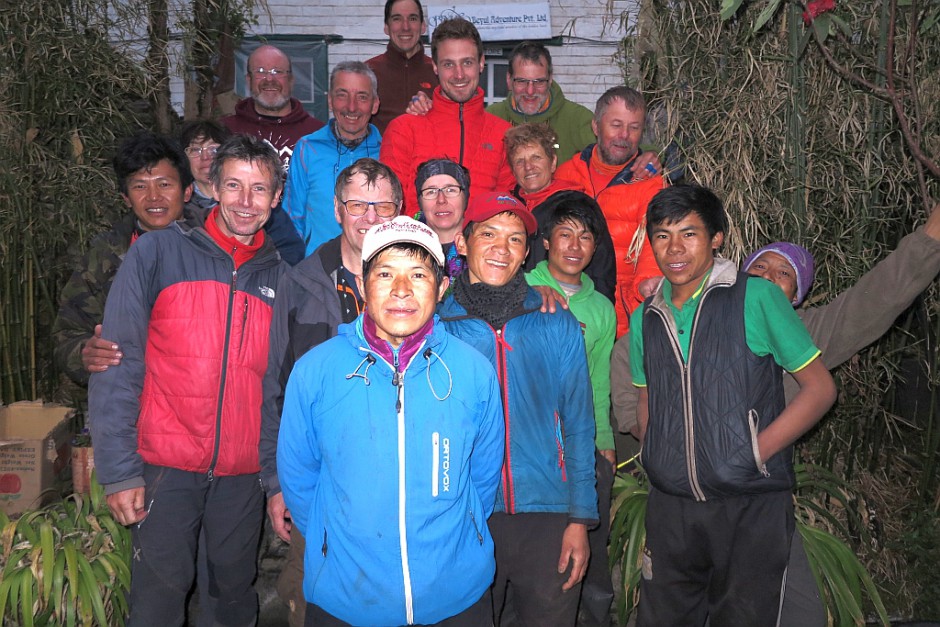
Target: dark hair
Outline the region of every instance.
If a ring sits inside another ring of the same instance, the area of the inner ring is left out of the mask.
[[[539,42],[531,41],[523,41],[514,47],[508,58],[509,65],[508,68],[509,77],[513,76],[514,68],[514,62],[518,59],[545,66],[550,77],[553,72],[553,67],[551,55],[545,45]]]
[[[386,0],[384,11],[384,23],[387,25],[390,19],[392,8],[395,3],[404,0]],[[423,9],[420,0],[413,0],[417,6],[419,16],[421,23],[425,21]]]
[[[283,187],[282,166],[277,153],[271,144],[254,135],[236,134],[221,144],[210,168],[209,175],[210,180],[216,188],[221,188],[221,181],[222,169],[226,161],[233,160],[245,161],[257,165],[262,169],[267,170],[272,178],[272,189],[276,192]]]
[[[510,161],[517,150],[529,144],[541,146],[549,160],[556,157],[556,150],[557,134],[547,122],[540,123],[526,123],[514,126],[506,130],[503,140],[506,157]]]
[[[371,270],[375,262],[382,253],[388,250],[394,249],[406,252],[413,257],[427,263],[432,270],[436,281],[436,285],[440,286],[445,275],[444,266],[438,263],[437,261],[429,251],[420,245],[409,242],[392,243],[376,252],[368,261],[363,261],[362,266],[362,278],[364,285],[367,281]]]
[[[545,239],[549,239],[555,227],[564,222],[571,221],[580,223],[593,235],[596,242],[608,231],[606,220],[596,200],[584,193],[575,191],[563,191],[552,195],[548,200],[554,200],[550,212],[545,218],[541,230],[541,236]]]
[[[646,222],[647,237],[652,238],[652,228],[663,223],[673,224],[683,219],[689,214],[694,212],[700,217],[711,237],[718,233],[726,233],[728,228],[728,219],[721,200],[708,188],[692,184],[678,184],[661,190],[653,197],[648,206]]]
[[[483,47],[481,37],[478,31],[474,25],[466,19],[459,17],[442,20],[434,29],[431,41],[432,60],[437,64],[437,51],[441,42],[448,40],[472,40],[477,48],[478,55],[478,59],[483,56]]]
[[[641,93],[636,90],[626,86],[617,86],[607,90],[597,101],[594,114],[594,120],[598,124],[609,106],[616,100],[622,101],[627,109],[633,111],[646,111],[646,105],[645,100]]]
[[[173,139],[155,134],[149,131],[140,131],[122,141],[112,161],[119,188],[122,194],[126,195],[128,191],[127,184],[127,179],[136,172],[143,170],[148,170],[163,160],[167,160],[178,172],[181,184],[184,189],[193,183],[193,178],[190,167],[189,160],[178,143]]]
[[[356,174],[362,174],[366,179],[367,186],[374,186],[379,178],[388,180],[392,188],[393,200],[397,203],[401,203],[403,199],[403,193],[401,184],[397,176],[388,166],[373,159],[365,157],[356,161],[342,170],[338,176],[334,188],[334,197],[340,199],[345,188]]]
[[[194,141],[209,139],[220,144],[224,143],[231,135],[231,132],[225,127],[214,120],[202,119],[185,122],[180,130],[180,143],[184,150]]]

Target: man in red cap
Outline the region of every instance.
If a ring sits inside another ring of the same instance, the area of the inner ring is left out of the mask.
[[[578,321],[565,309],[553,314],[541,312],[542,298],[526,284],[521,267],[528,252],[528,240],[537,230],[536,218],[515,198],[507,193],[491,192],[473,196],[455,241],[458,252],[466,257],[466,270],[455,279],[453,292],[438,310],[448,332],[475,347],[494,364],[500,381],[506,436],[506,450],[495,510],[488,523],[495,542],[497,570],[493,591],[495,617],[499,620],[508,585],[513,585],[513,604],[523,624],[568,627],[575,625],[580,586],[590,555],[586,530],[598,522],[594,464],[594,417],[584,342]]]

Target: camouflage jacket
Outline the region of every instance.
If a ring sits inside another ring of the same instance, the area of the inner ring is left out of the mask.
[[[96,325],[102,323],[105,302],[118,268],[122,262],[129,247],[136,227],[136,218],[133,213],[129,213],[121,221],[115,224],[112,230],[100,234],[92,240],[80,263],[60,293],[60,307],[53,326],[54,356],[56,366],[73,381],[83,387],[88,385],[89,374],[83,367],[81,353],[84,344],[93,334]]]

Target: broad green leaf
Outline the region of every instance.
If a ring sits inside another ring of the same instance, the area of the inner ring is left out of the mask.
[[[51,592],[52,588],[55,559],[54,535],[51,523],[47,521],[40,526],[40,543],[42,554],[42,597],[45,603],[49,602]]]
[[[720,15],[721,19],[725,21],[733,17],[740,7],[744,0],[722,0]]]
[[[769,0],[768,4],[767,4],[755,20],[752,28],[753,32],[758,32],[774,15],[778,10],[781,0]]]

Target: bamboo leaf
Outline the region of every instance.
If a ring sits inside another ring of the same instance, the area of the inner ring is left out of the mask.
[[[62,615],[63,600],[63,591],[65,575],[65,553],[61,551],[56,554],[55,559],[52,576],[52,586],[51,597],[55,615],[61,619]]]
[[[79,572],[78,557],[75,546],[70,538],[63,540],[67,577],[69,584],[69,594],[71,601],[75,602],[78,592],[78,586],[76,585],[79,579],[78,572]]]
[[[90,563],[81,555],[79,561],[79,566],[82,573],[81,582],[83,589],[84,601],[91,603],[91,608],[98,623],[105,626],[108,622],[105,614],[101,588],[98,583],[98,580]]]
[[[21,585],[20,602],[21,609],[23,613],[22,617],[24,627],[33,627],[36,610],[34,606],[34,586],[36,582],[34,578],[30,576],[23,576],[20,580]]]
[[[735,15],[744,0],[722,0],[720,12],[720,16],[722,20],[726,21]]]
[[[45,603],[49,602],[52,589],[55,559],[54,537],[52,525],[48,522],[44,522],[40,528],[40,543],[42,554],[42,597]]]
[[[768,4],[767,4],[755,20],[752,31],[756,33],[772,18],[779,8],[781,0],[769,0]]]
[[[11,590],[14,585],[18,587],[19,583],[18,579],[22,576],[22,569],[5,574],[0,580],[0,624],[2,624],[2,617],[6,616],[7,601],[10,596]],[[15,603],[11,603],[10,615],[15,617],[16,608]]]

